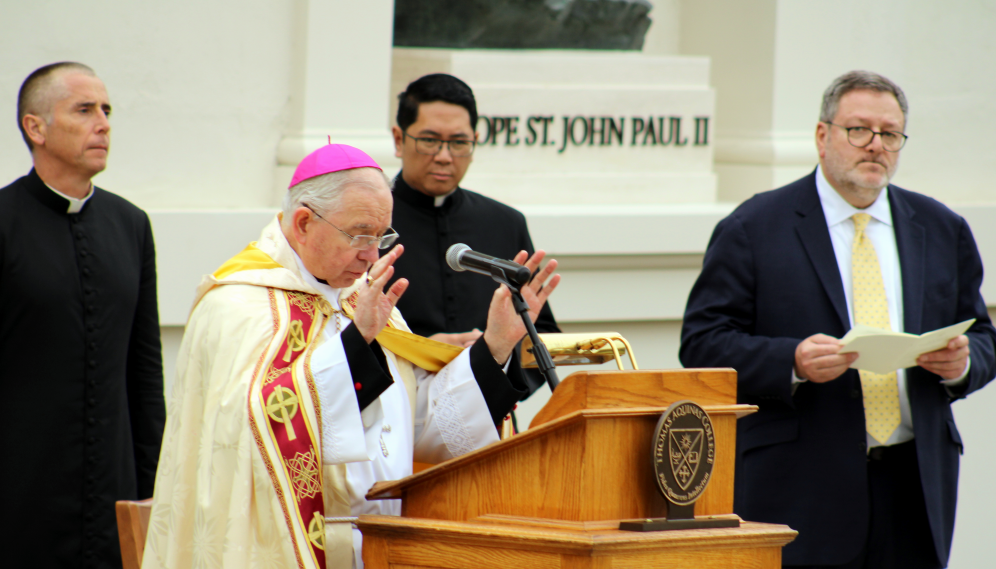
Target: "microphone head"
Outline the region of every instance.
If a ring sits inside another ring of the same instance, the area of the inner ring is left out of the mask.
[[[462,255],[466,251],[471,250],[471,248],[465,244],[461,243],[457,243],[448,248],[445,257],[447,263],[451,269],[458,272],[462,272],[466,270],[460,263]]]

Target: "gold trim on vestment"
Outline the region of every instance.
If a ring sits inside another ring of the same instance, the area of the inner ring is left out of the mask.
[[[274,430],[274,423],[284,424],[288,444],[299,446],[318,457],[317,462],[321,464],[320,440],[315,434],[307,405],[301,400],[302,394],[300,370],[304,368],[304,360],[299,357],[291,364],[289,382],[274,388],[273,392],[282,389],[293,392],[298,402],[298,412],[292,416],[283,416],[284,421],[277,420],[262,407],[271,420],[266,422],[271,448],[263,446],[261,452],[273,452],[283,468],[279,473],[275,472],[277,479],[275,487],[288,516],[296,520],[296,524],[288,518],[288,528],[294,539],[294,548],[299,551],[298,540],[303,538],[314,563],[324,567],[326,562],[324,556],[319,556],[309,545],[317,546],[308,536],[308,521],[304,519],[302,511],[303,500],[316,499],[314,494],[309,496],[298,493],[299,486],[295,484],[293,466],[289,463],[286,454],[292,452],[293,448],[283,448],[278,435]],[[299,332],[303,335],[303,323],[295,315],[292,305],[297,307],[303,314],[306,310],[299,303],[292,303],[287,290],[283,295],[280,312],[287,311],[288,332],[275,336],[282,338],[270,360],[269,369],[273,368],[285,348],[290,348],[294,340],[289,329],[300,327]],[[308,338],[304,341],[304,346],[313,345],[322,327],[313,317],[308,327]],[[296,433],[290,422],[299,417],[306,433]],[[262,391],[254,385],[249,395],[253,398],[262,397]],[[282,491],[280,484],[286,484],[292,493],[288,495]],[[323,497],[318,496],[319,506],[324,513]],[[285,504],[283,500],[289,497],[294,504]],[[309,384],[307,391],[310,396],[314,391]],[[294,510],[292,517],[289,510],[292,505]],[[314,312],[303,317],[315,316]],[[306,439],[298,440],[306,435]]]
[[[284,498],[283,491],[278,479],[276,471],[268,455],[262,435],[256,422],[252,407],[253,397],[259,375],[259,364],[250,383],[249,397],[246,399],[248,415],[251,430],[261,457],[269,475],[291,536],[294,535],[293,523],[290,517]],[[273,321],[273,331],[269,345],[260,356],[260,364],[267,359],[267,354],[274,350],[273,342],[277,341],[280,324],[279,310],[276,303],[275,292],[273,288],[267,287]],[[299,548],[292,546],[299,569],[305,569]],[[281,343],[276,347],[279,349]]]
[[[310,365],[312,355],[318,344],[317,341],[312,340],[308,346],[306,352],[303,356],[304,360],[303,369],[307,386],[314,406],[316,419],[318,426],[318,432],[323,433],[321,405],[320,399],[318,395],[316,382]],[[320,312],[323,316],[320,320],[319,326],[314,338],[321,338],[331,316],[334,312],[327,300],[319,297],[318,307]],[[329,306],[329,312],[323,309],[321,302]],[[315,324],[311,325],[314,329]]]

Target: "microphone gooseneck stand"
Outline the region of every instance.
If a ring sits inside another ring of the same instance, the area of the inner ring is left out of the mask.
[[[545,345],[540,339],[528,312],[529,307],[518,288],[510,287],[513,305],[516,311],[522,318],[528,334],[533,343],[532,352],[540,372],[544,377],[552,392],[559,384],[559,380],[555,371],[555,366]]]

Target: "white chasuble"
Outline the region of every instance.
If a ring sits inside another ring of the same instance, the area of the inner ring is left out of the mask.
[[[436,463],[499,440],[488,407],[472,373],[468,349],[433,374],[384,349],[393,384],[361,413],[354,384],[364,379],[352,377],[340,330],[350,323],[339,310],[357,287],[336,292],[302,272],[275,219],[263,232],[261,238],[202,282],[181,345],[157,475],[153,509],[143,561],[143,568],[347,568],[360,565],[360,535],[347,523],[324,523],[324,518],[364,514],[399,514],[398,501],[365,501],[364,496],[372,483],[411,475],[413,461]],[[408,331],[397,310],[390,321],[393,329]]]

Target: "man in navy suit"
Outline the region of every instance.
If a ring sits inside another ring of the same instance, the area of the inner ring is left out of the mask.
[[[816,138],[820,161],[815,172],[784,187],[753,196],[717,225],[686,307],[679,358],[686,367],[732,367],[738,371],[738,401],[759,406],[759,412],[739,420],[734,510],[746,520],[786,524],[799,531],[799,537],[782,551],[785,566],[867,568],[937,568],[947,564],[953,532],[961,441],[949,403],[985,386],[994,376],[994,331],[980,292],[983,270],[975,242],[966,221],[935,200],[888,184],[897,167],[908,110],[903,90],[881,75],[855,70],[836,79],[825,92]],[[857,370],[849,368],[861,354],[842,354],[839,340],[855,323],[855,289],[864,303],[866,286],[852,281],[854,258],[864,258],[855,245],[869,240],[874,249],[892,330],[918,334],[974,318],[974,325],[942,349],[919,356],[916,367],[898,371],[884,384],[896,394],[896,427],[883,434],[865,425],[865,391]]]

